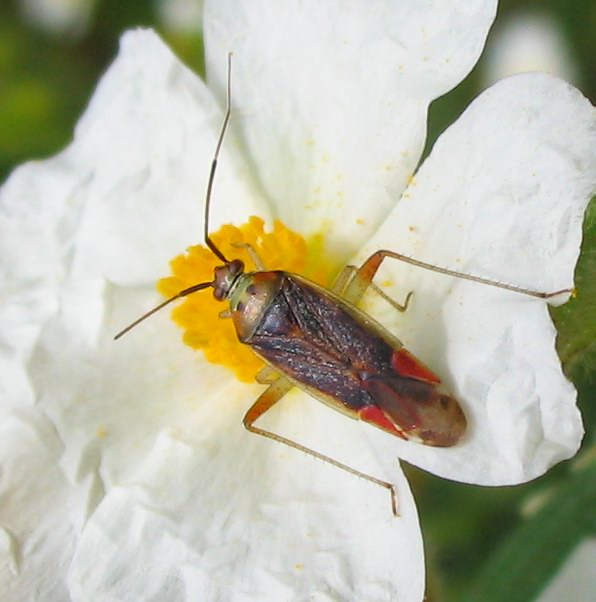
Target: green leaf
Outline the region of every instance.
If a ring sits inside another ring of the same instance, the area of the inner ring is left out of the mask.
[[[565,371],[569,376],[584,372],[594,371],[596,364],[596,201],[592,199],[585,216],[583,234],[583,241],[581,254],[578,262],[575,275],[576,296],[563,306],[551,309],[551,314],[558,331],[557,349]]]
[[[472,585],[467,595],[463,597],[464,602],[503,602],[527,602],[534,599],[555,575],[565,560],[582,540],[596,532],[596,460],[579,470],[573,471],[532,517],[524,522],[493,555]]]

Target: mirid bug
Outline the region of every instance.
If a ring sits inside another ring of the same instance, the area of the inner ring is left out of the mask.
[[[400,312],[406,310],[412,294],[408,292],[403,305],[391,299],[373,284],[373,280],[384,259],[389,257],[432,271],[544,299],[572,291],[566,289],[550,293],[542,293],[439,267],[387,250],[378,250],[359,267],[346,266],[330,291],[303,277],[284,271],[268,271],[254,248],[245,245],[259,271],[246,272],[242,260],[227,258],[211,239],[209,231],[209,212],[218,158],[231,114],[231,55],[228,55],[227,109],[213,158],[206,193],[204,220],[204,243],[223,264],[215,268],[213,280],[196,284],[182,290],[136,320],[115,336],[117,340],[142,321],[172,302],[207,288],[212,288],[215,299],[228,302],[229,306],[220,316],[232,319],[238,338],[267,364],[255,377],[258,382],[269,385],[248,410],[242,422],[247,430],[304,452],[389,490],[391,495],[393,513],[397,515],[396,493],[392,484],[364,473],[282,436],[255,426],[255,422],[295,385],[322,402],[352,418],[363,420],[397,437],[436,447],[454,446],[466,431],[467,421],[459,403],[441,384],[441,379],[407,350],[399,340],[357,306],[367,289],[371,286]]]

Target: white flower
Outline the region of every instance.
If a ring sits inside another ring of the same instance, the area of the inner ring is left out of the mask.
[[[277,217],[305,235],[324,230],[328,252],[348,259],[385,247],[431,262],[542,291],[572,286],[583,209],[594,188],[593,109],[580,93],[548,75],[517,76],[485,92],[438,142],[430,158],[410,181],[424,145],[427,104],[457,84],[475,64],[494,14],[495,2],[477,0],[447,7],[416,3],[322,3],[234,2],[206,2],[205,31],[209,87],[188,71],[150,31],[129,32],[123,39],[120,55],[102,80],[69,148],[53,159],[17,169],[2,191],[0,221],[2,265],[0,412],[2,590],[13,600],[421,600],[425,588],[422,544],[415,504],[395,458],[399,457],[455,480],[493,485],[526,481],[576,452],[583,431],[572,385],[563,376],[554,349],[554,332],[544,302],[392,263],[379,278],[397,300],[414,289],[413,306],[403,315],[379,303],[370,309],[447,382],[466,410],[470,432],[459,446],[442,451],[403,441],[345,417],[301,394],[289,396],[264,417],[264,425],[335,458],[397,485],[401,517],[392,517],[386,491],[292,450],[251,435],[241,427],[242,416],[262,387],[243,384],[179,342],[180,334],[163,311],[116,344],[112,334],[157,301],[153,282],[165,274],[167,261],[202,236],[202,197],[225,101],[225,54],[233,50],[235,113],[217,173],[212,215],[213,228],[251,216]]]

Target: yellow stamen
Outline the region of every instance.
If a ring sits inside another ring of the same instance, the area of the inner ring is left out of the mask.
[[[252,216],[247,223],[239,227],[226,225],[211,235],[212,240],[227,258],[240,259],[245,263],[247,272],[256,270],[247,250],[236,246],[240,243],[247,243],[253,246],[269,270],[283,270],[300,274],[320,284],[327,286],[331,283],[337,267],[323,254],[324,242],[322,235],[313,236],[307,241],[276,219],[272,232],[265,232],[263,219]],[[172,312],[172,319],[184,329],[183,341],[192,348],[202,350],[210,362],[224,365],[232,370],[238,379],[250,383],[264,363],[250,351],[250,347],[238,342],[232,320],[219,318],[219,313],[226,308],[226,304],[216,301],[208,290],[195,293],[185,298]],[[182,290],[200,282],[210,282],[213,278],[213,268],[221,262],[205,247],[198,245],[189,248],[184,255],[180,255],[171,261],[172,276],[160,280],[157,285],[158,291],[166,297],[172,296]]]

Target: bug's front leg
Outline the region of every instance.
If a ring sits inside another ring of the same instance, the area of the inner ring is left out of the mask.
[[[250,256],[258,271],[266,271],[266,267],[264,262],[254,247],[249,243],[234,243],[231,245],[237,248],[242,248],[246,249]]]
[[[346,266],[340,274],[334,285],[333,290],[351,303],[356,304],[360,301],[366,290],[370,287],[381,297],[390,304],[399,312],[405,312],[409,304],[413,291],[408,293],[403,304],[401,304],[388,295],[379,287],[372,282],[378,267],[371,274],[365,273],[361,275],[360,272],[365,267],[367,262],[360,268],[350,265]]]
[[[280,435],[254,426],[255,422],[292,389],[293,385],[285,377],[281,376],[270,385],[259,397],[249,409],[244,417],[243,422],[246,429],[251,432],[280,443],[284,444],[330,464],[353,475],[360,477],[389,491],[391,495],[391,504],[393,515],[399,516],[397,509],[397,496],[393,484],[381,480],[355,469],[327,456]]]
[[[355,272],[352,278],[344,290],[344,297],[352,303],[357,303],[362,298],[368,287],[369,287],[381,264],[388,252],[380,250],[370,256]]]
[[[256,374],[255,379],[259,384],[271,384],[275,382],[279,377],[279,373],[270,366],[266,365]]]

